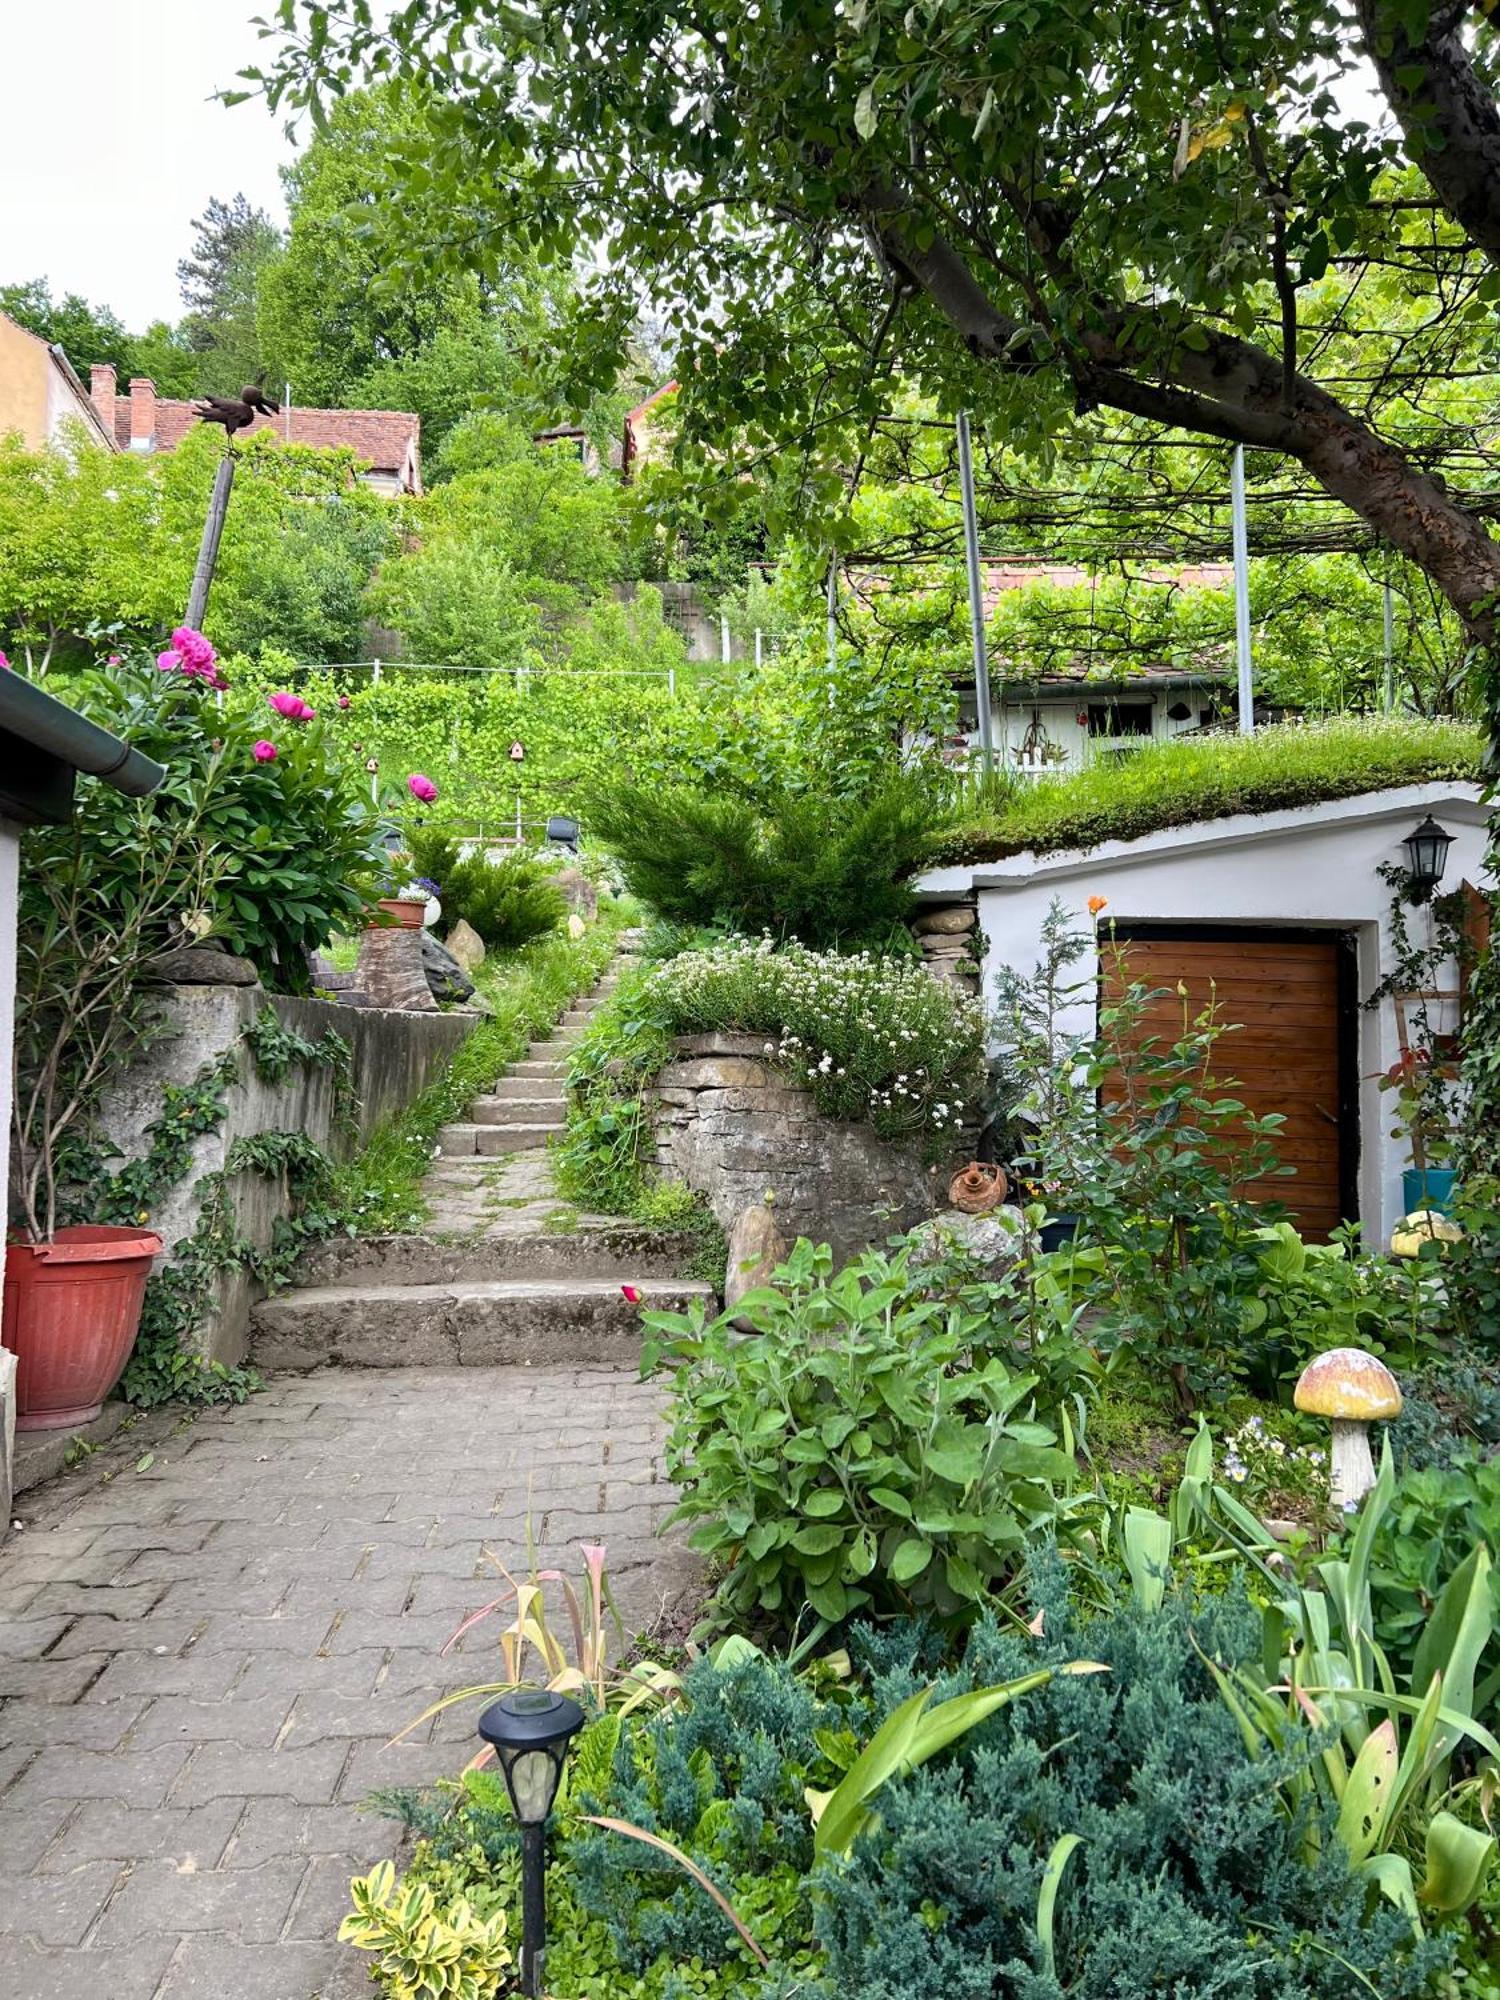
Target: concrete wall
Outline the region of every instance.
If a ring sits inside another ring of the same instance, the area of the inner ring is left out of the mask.
[[[1391,966],[1390,889],[1375,871],[1381,863],[1404,865],[1402,839],[1429,812],[1455,836],[1442,886],[1451,890],[1465,880],[1486,888],[1484,812],[1476,787],[1441,782],[1265,815],[1240,815],[1098,848],[931,871],[916,886],[934,904],[975,889],[986,946],[984,996],[993,1005],[1001,966],[1029,973],[1039,960],[1041,924],[1054,897],[1078,915],[1091,895],[1107,898],[1109,919],[1121,924],[1148,921],[1305,927],[1351,933],[1355,940],[1361,1001],[1374,990]],[[1389,1138],[1392,1109],[1375,1080],[1399,1055],[1394,1008],[1388,1003],[1359,1013],[1359,1217],[1371,1242],[1384,1241],[1402,1210],[1401,1173],[1410,1160],[1405,1146]],[[1095,1008],[1091,1000],[1059,1025],[1065,1033],[1093,1033]],[[1091,992],[1098,960],[1091,950],[1073,974]],[[1420,912],[1414,912],[1413,936],[1420,941]]]
[[[922,1162],[919,1149],[881,1141],[867,1124],[835,1122],[820,1114],[810,1093],[792,1083],[764,1057],[764,1037],[722,1033],[675,1039],[673,1058],[656,1079],[656,1157],[663,1172],[705,1195],[726,1232],[747,1208],[759,1207],[771,1192],[777,1228],[789,1243],[800,1236],[831,1243],[840,1263],[898,1229],[910,1228],[933,1212],[938,1179]]]
[[[419,1093],[477,1024],[476,1015],[413,1014],[341,1007],[324,1001],[267,996],[259,986],[187,985],[163,989],[164,1034],[110,1091],[100,1120],[108,1138],[126,1158],[143,1153],[147,1128],[161,1111],[163,1084],[189,1082],[222,1051],[241,1046],[241,1082],[229,1089],[224,1124],[196,1141],[193,1169],[151,1217],[169,1249],[198,1226],[204,1176],[220,1170],[236,1138],[271,1131],[300,1131],[336,1154],[350,1145],[334,1128],[334,1075],[327,1067],[293,1064],[279,1084],[260,1079],[240,1038],[268,1001],[284,1024],[314,1042],[330,1027],[350,1042],[360,1138]],[[246,1353],[249,1311],[260,1292],[243,1272],[231,1271],[221,1278],[219,1304],[200,1334],[206,1357],[234,1364]],[[231,1191],[237,1230],[250,1241],[264,1246],[286,1205],[281,1188],[255,1173],[237,1174]]]
[[[96,411],[51,355],[48,344],[0,313],[0,437],[10,433],[19,434],[28,450],[37,451],[48,443],[66,440],[69,422],[84,425],[89,442],[108,449]]]

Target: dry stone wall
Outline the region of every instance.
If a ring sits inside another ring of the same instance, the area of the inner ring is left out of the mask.
[[[909,925],[921,950],[926,967],[939,979],[954,985],[967,996],[976,996],[980,990],[981,968],[978,954],[980,943],[977,933],[977,907],[971,902],[925,905]]]
[[[762,1205],[770,1191],[777,1229],[789,1243],[801,1235],[832,1244],[837,1259],[846,1259],[897,1229],[911,1228],[934,1211],[938,1177],[921,1159],[920,1149],[881,1140],[867,1124],[834,1121],[821,1115],[809,1091],[791,1082],[764,1056],[764,1038],[730,1033],[676,1038],[672,1058],[656,1079],[655,1153],[661,1170],[705,1195],[726,1232],[748,1208]]]

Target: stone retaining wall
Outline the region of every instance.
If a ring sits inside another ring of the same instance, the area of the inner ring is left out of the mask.
[[[672,1058],[656,1079],[655,1154],[661,1170],[705,1195],[726,1232],[739,1214],[773,1193],[777,1227],[788,1243],[801,1236],[830,1243],[840,1261],[929,1216],[935,1204],[938,1176],[921,1162],[920,1148],[883,1141],[867,1124],[832,1121],[819,1112],[811,1095],[764,1058],[764,1037],[719,1033],[676,1038]]]
[[[169,1249],[197,1227],[204,1197],[203,1178],[222,1169],[229,1148],[242,1136],[278,1131],[299,1131],[334,1154],[342,1154],[419,1093],[475,1027],[478,1016],[346,1008],[325,1001],[269,995],[257,984],[193,983],[163,987],[161,1001],[167,1030],[109,1091],[100,1120],[104,1134],[124,1158],[144,1153],[147,1129],[161,1113],[163,1085],[190,1083],[207,1064],[235,1046],[268,1003],[286,1026],[314,1043],[331,1027],[349,1043],[357,1108],[352,1134],[336,1130],[334,1078],[329,1068],[296,1063],[275,1084],[257,1075],[248,1050],[242,1052],[239,1083],[228,1088],[226,1117],[218,1129],[197,1139],[189,1174],[163,1198],[150,1219]],[[205,1357],[234,1365],[247,1351],[250,1308],[260,1293],[242,1270],[220,1274],[218,1304],[199,1333]],[[249,1241],[265,1246],[287,1205],[280,1185],[254,1173],[239,1173],[230,1189],[237,1231]]]

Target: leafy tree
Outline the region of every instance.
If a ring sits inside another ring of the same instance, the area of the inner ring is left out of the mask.
[[[189,398],[198,393],[200,386],[200,361],[181,327],[174,327],[163,319],[151,323],[141,335],[129,342],[129,373],[152,379],[159,395],[171,398]]]
[[[92,305],[77,293],[67,293],[54,301],[48,280],[40,278],[28,282],[0,286],[0,310],[39,338],[62,346],[73,366],[85,375],[92,364],[113,364],[122,375],[133,371],[133,344],[122,321],[110,308]]]

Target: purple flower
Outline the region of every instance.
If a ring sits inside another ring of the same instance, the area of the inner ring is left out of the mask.
[[[276,760],[278,753],[277,746],[271,741],[264,739],[259,739],[252,747],[252,755],[255,761],[262,764],[269,763]]]
[[[409,792],[419,801],[425,804],[433,803],[438,797],[437,786],[422,772],[410,775],[407,782]]]
[[[440,895],[440,885],[429,877],[417,877],[413,879],[415,886],[425,891],[428,896],[436,897]]]

